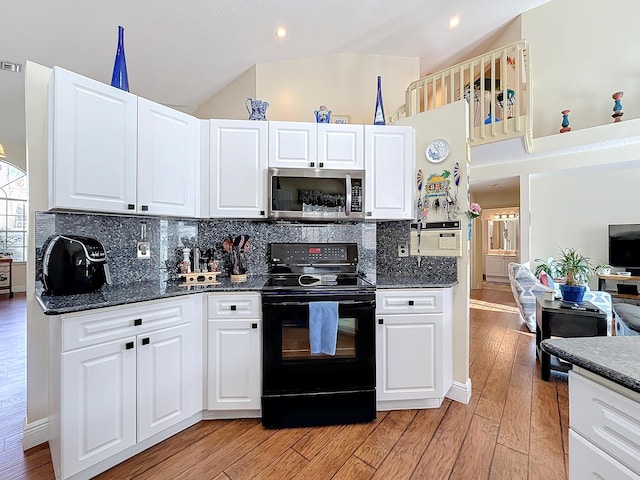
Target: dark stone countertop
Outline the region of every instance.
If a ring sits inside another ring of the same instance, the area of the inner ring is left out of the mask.
[[[612,337],[590,337],[546,339],[540,345],[544,351],[638,393],[640,393],[640,336],[614,336]]]
[[[416,277],[386,277],[378,275],[376,279],[376,287],[382,289],[392,289],[415,288],[449,288],[458,284],[458,281],[437,281]]]
[[[269,277],[262,275],[247,276],[247,282],[237,283],[232,283],[228,277],[219,277],[220,285],[204,285],[180,286],[180,282],[170,281],[150,281],[116,285],[104,285],[100,291],[82,294],[58,296],[47,294],[41,288],[36,290],[37,299],[42,307],[45,315],[56,315],[147,301],[205,292],[227,292],[260,291]]]
[[[246,282],[238,283],[232,283],[228,277],[219,277],[220,285],[204,285],[182,286],[178,282],[161,280],[114,285],[104,285],[99,291],[82,294],[58,296],[45,293],[40,283],[36,291],[36,295],[45,315],[57,315],[146,301],[161,299],[196,293],[225,291],[227,292],[260,291],[268,279],[268,275],[254,275],[248,277]],[[416,278],[377,277],[376,287],[381,289],[404,288],[451,288],[459,282],[437,282]]]

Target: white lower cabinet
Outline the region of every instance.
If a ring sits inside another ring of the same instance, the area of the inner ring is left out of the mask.
[[[578,367],[569,372],[569,403],[570,421],[569,444],[569,480],[580,480],[590,478],[608,480],[640,480],[640,395],[588,372],[583,376]]]
[[[210,294],[207,301],[208,331],[208,368],[207,407],[209,416],[217,418],[260,417],[261,409],[261,378],[262,374],[261,339],[261,321],[260,294],[256,292],[247,293]]]
[[[201,295],[178,300],[144,302],[132,307],[117,307],[61,316],[50,320],[50,416],[49,440],[56,479],[89,478],[138,452],[135,448],[141,445],[145,448],[166,438],[162,433],[182,422],[187,422],[202,409],[202,344],[198,341],[202,336],[202,318]]]
[[[387,289],[376,292],[376,319],[377,323],[376,342],[376,365],[377,377],[376,390],[378,410],[439,407],[452,384],[452,348],[451,289]]]

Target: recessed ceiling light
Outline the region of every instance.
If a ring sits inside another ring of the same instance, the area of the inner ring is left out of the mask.
[[[286,37],[287,33],[285,28],[283,27],[278,27],[276,31],[276,35],[278,38],[282,38]]]
[[[457,15],[453,17],[452,17],[449,22],[449,28],[453,28],[457,27],[460,21],[460,19],[458,15]]]

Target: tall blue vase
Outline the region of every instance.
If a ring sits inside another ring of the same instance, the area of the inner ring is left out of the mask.
[[[124,45],[124,29],[122,26],[118,26],[118,42],[117,49],[111,83],[111,85],[122,90],[129,91],[128,77],[126,65]]]
[[[381,90],[381,76],[377,76],[377,95],[375,111],[374,118],[374,125],[386,125],[383,105]]]

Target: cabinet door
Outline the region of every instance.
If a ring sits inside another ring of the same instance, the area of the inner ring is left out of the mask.
[[[59,68],[55,66],[49,88],[49,208],[65,208],[101,212],[125,212],[136,207],[137,97],[129,93]]]
[[[413,218],[413,188],[415,176],[415,157],[414,132],[412,127],[398,126],[374,126],[366,125],[365,132],[366,203],[367,218],[395,220]]]
[[[192,354],[194,347],[194,341],[190,324],[166,329],[137,337],[138,361],[138,442],[143,440],[189,417],[194,413],[192,407],[194,400],[191,394],[193,386],[201,378],[193,378],[192,372],[196,371]]]
[[[210,120],[210,172],[209,176],[210,202],[210,217],[249,218],[266,218],[267,146],[267,122],[255,121]]]
[[[363,145],[363,125],[324,124],[317,124],[317,134],[318,138],[317,151],[317,155],[318,167],[322,168],[343,169],[351,170],[364,168]]]
[[[260,409],[261,399],[261,322],[257,319],[250,320],[217,320],[208,322],[208,410],[255,410]]]
[[[268,122],[269,126],[269,167],[288,168],[317,168],[317,127],[315,123],[297,122]]]
[[[139,97],[138,102],[138,163],[137,178],[138,182],[137,211],[143,213],[187,217],[196,217],[197,174],[199,167],[199,123],[195,117]]]
[[[135,337],[125,339],[76,350],[62,354],[62,390],[60,424],[63,442],[62,448],[62,475],[66,478],[136,444],[136,360]]]
[[[443,314],[408,315],[377,315],[376,350],[376,358],[377,382],[376,386],[377,400],[402,400],[436,398],[442,396],[442,348],[440,339],[443,319]]]
[[[602,480],[640,480],[640,476],[615,459],[574,431],[570,429],[569,434],[569,480],[597,479]]]

